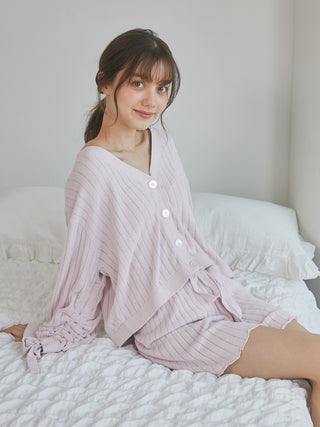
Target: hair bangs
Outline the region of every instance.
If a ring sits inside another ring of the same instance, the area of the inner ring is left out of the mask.
[[[162,84],[168,84],[173,82],[174,78],[174,71],[172,65],[168,59],[160,57],[154,54],[149,56],[143,55],[139,60],[134,68],[132,77],[136,75],[140,76],[142,80],[149,82],[153,81]]]

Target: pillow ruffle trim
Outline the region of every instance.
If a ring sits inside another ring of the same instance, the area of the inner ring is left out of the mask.
[[[238,252],[230,250],[223,251],[219,251],[219,255],[228,263],[232,270],[236,269],[242,271],[257,272],[292,280],[303,280],[314,279],[320,275],[320,271],[314,262],[304,256],[299,257],[293,256],[288,256],[272,254],[257,254]]]
[[[54,245],[47,243],[34,243],[30,244],[20,243],[9,243],[1,242],[0,249],[0,259],[6,260],[12,258],[21,261],[28,261],[37,260],[41,262],[45,262],[57,264],[61,262],[62,257],[63,245]]]

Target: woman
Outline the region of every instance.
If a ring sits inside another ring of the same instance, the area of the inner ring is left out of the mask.
[[[50,321],[42,324],[17,325],[4,330],[22,340],[30,371],[38,371],[37,361],[45,353],[63,351],[80,344],[92,341],[99,322],[103,319],[105,330],[118,347],[133,339],[138,350],[144,357],[173,369],[185,368],[195,372],[206,371],[218,375],[230,373],[245,377],[280,378],[307,378],[312,382],[311,414],[315,425],[320,425],[320,336],[308,332],[289,314],[252,295],[240,284],[233,279],[233,273],[200,235],[193,216],[189,184],[172,138],[164,131],[151,126],[163,113],[174,100],[180,85],[179,70],[167,45],[150,30],[135,29],[120,35],[109,44],[102,54],[96,79],[98,93],[103,95],[92,112],[85,133],[85,146],[80,150],[66,184],[66,217],[68,229],[61,265],[52,301]]]

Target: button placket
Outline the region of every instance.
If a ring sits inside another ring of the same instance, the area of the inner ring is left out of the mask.
[[[156,188],[158,184],[156,180],[152,179],[153,180],[150,180],[148,184],[151,189],[155,189]],[[165,208],[164,208],[161,213],[164,218],[168,218],[170,216],[170,212],[169,209]],[[175,240],[175,246],[180,247],[184,246],[183,245],[183,241],[179,238]]]

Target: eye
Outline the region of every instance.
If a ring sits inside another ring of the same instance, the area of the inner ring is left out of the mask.
[[[134,84],[132,85],[138,88],[142,88],[143,87],[143,83],[140,81],[135,81],[131,84]]]
[[[169,90],[169,86],[162,86],[158,88],[159,92],[164,93],[165,93]]]

